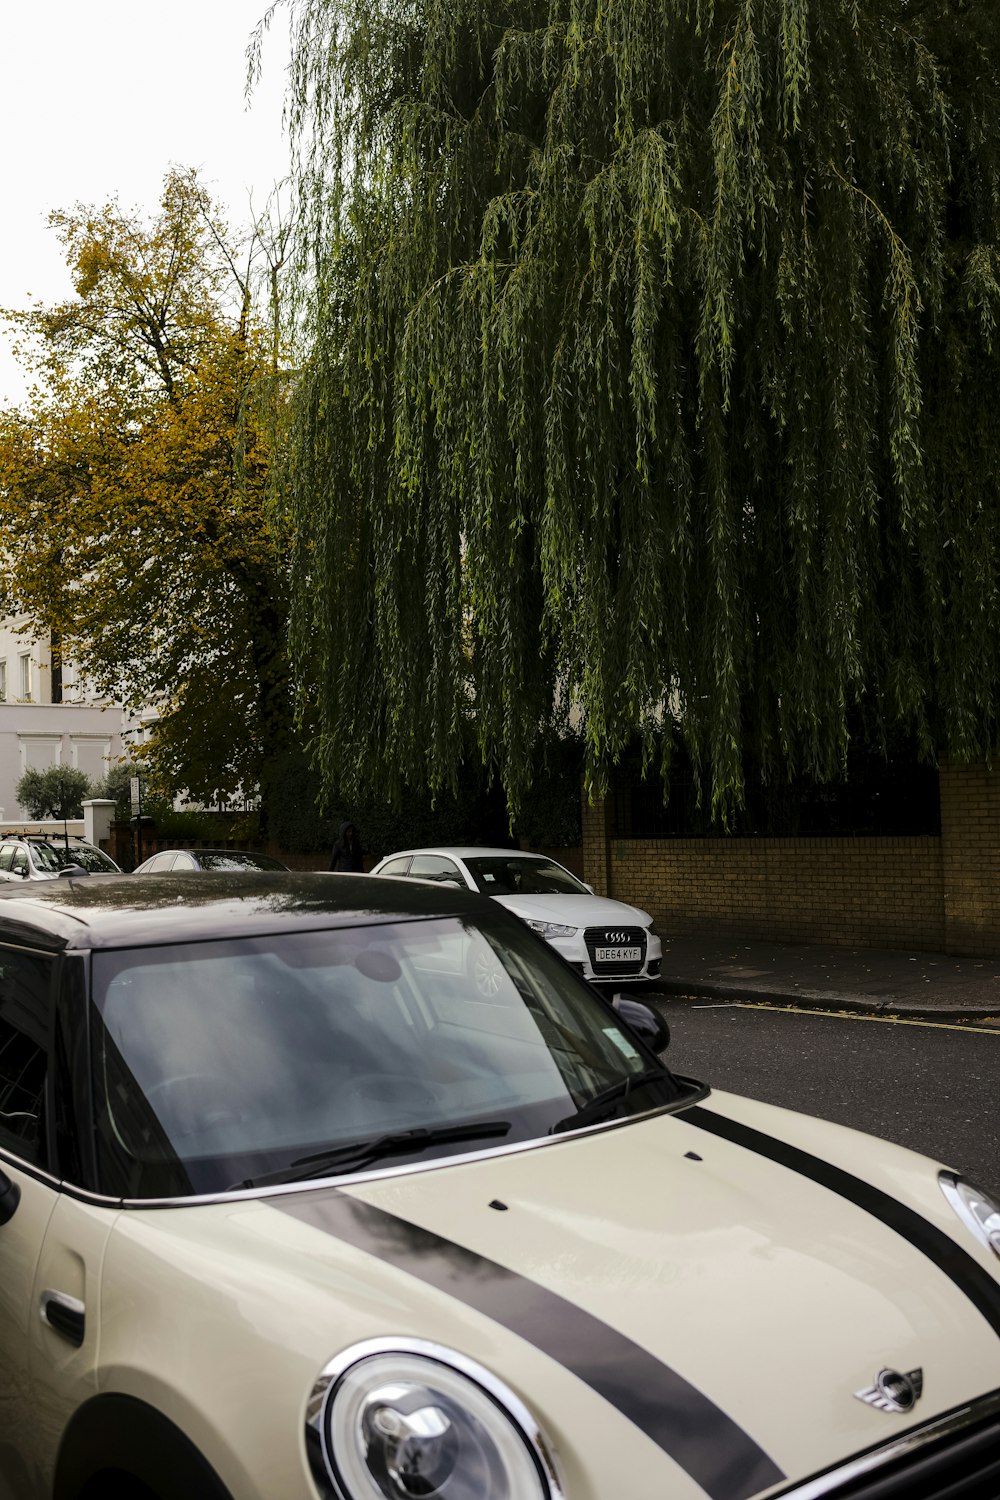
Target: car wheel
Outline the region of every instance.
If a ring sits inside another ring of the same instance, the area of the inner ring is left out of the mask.
[[[480,995],[487,999],[495,998],[499,993],[505,977],[505,971],[495,951],[486,942],[476,942],[470,952],[467,965],[469,975]]]

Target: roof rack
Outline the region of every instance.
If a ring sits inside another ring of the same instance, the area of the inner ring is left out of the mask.
[[[48,843],[57,841],[61,843],[68,839],[86,843],[84,836],[75,833],[65,834],[61,831],[55,830],[48,832],[11,828],[0,829],[0,838],[30,841],[34,840]]]

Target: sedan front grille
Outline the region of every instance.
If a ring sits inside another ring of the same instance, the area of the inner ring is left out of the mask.
[[[774,1493],[773,1500],[864,1500],[996,1500],[1000,1493],[1000,1391],[995,1393],[823,1474]]]
[[[647,935],[643,927],[610,926],[601,928],[593,927],[585,928],[584,937],[594,976],[611,978],[635,976],[641,973],[645,964]]]

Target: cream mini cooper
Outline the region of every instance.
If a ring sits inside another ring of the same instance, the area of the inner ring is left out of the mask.
[[[1000,1491],[1000,1210],[966,1182],[918,1156],[805,1117],[713,1092],[662,1065],[663,1027],[636,1002],[617,1012],[545,943],[498,904],[449,888],[361,877],[208,874],[194,884],[180,876],[55,882],[0,900],[0,1496],[5,1500],[653,1500],[995,1498]],[[505,979],[486,997],[469,976],[468,944],[488,944]]]

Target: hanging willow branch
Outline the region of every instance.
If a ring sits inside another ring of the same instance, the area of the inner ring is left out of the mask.
[[[570,718],[582,728],[595,784],[636,734],[652,760],[683,738],[722,812],[740,800],[747,760],[767,774],[837,775],[854,724],[876,741],[904,732],[926,753],[989,754],[997,735],[1000,641],[996,315],[1000,306],[998,46],[987,0],[437,0],[295,0],[291,108],[301,212],[299,311],[314,353],[300,393],[291,475],[297,534],[295,649],[314,686],[317,759],[331,780],[452,782],[468,728],[516,807],[545,730]]]

